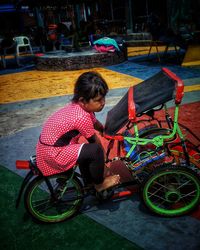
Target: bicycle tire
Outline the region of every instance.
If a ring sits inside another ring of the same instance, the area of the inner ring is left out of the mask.
[[[47,177],[51,184],[56,198],[57,199],[53,198],[49,190],[45,181],[44,177],[39,176],[32,180],[27,187],[24,196],[24,201],[25,207],[27,211],[36,222],[49,223],[55,223],[64,221],[71,218],[77,214],[82,204],[83,198],[83,188],[82,184],[79,179],[75,175],[71,180],[67,175],[63,174],[59,174]],[[65,187],[67,189],[63,192],[61,187]],[[61,195],[62,192],[64,193]]]
[[[142,202],[149,210],[155,214],[162,216],[169,217],[175,217],[187,214],[194,210],[199,205],[200,201],[200,180],[198,176],[195,172],[190,169],[186,167],[178,166],[175,167],[171,165],[164,165],[154,170],[147,178],[144,182],[141,189]]]

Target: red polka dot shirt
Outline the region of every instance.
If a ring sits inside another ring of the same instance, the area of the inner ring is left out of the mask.
[[[40,136],[39,140],[36,147],[36,155],[37,163],[38,167],[45,176],[56,174],[67,170],[71,168],[75,165],[79,155],[81,149],[83,144],[78,143],[80,136],[84,136],[87,139],[94,135],[95,131],[94,128],[94,124],[96,120],[94,113],[88,112],[81,108],[79,104],[75,103],[70,103],[57,111],[50,116],[44,124]],[[71,131],[76,131],[75,136],[68,141],[67,145],[61,146],[57,145],[57,143],[61,137]]]

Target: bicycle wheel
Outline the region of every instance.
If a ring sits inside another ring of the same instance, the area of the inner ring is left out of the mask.
[[[142,190],[142,199],[146,207],[151,211],[159,215],[170,217],[178,216],[186,214],[195,209],[198,205],[200,201],[200,180],[194,171],[190,170],[185,167],[177,166],[179,167],[169,166],[165,165],[154,170],[147,179],[143,185]]]
[[[74,177],[71,179],[67,176],[63,174],[58,174],[60,175],[49,176],[48,179],[52,186],[54,195],[52,196],[43,177],[37,177],[31,182],[29,184],[25,192],[24,199],[25,206],[28,212],[35,220],[39,222],[50,223],[60,222],[68,219],[74,216],[79,210],[82,204],[83,196],[82,185],[78,178]]]

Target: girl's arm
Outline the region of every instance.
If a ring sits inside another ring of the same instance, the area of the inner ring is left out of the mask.
[[[91,143],[96,143],[102,146],[100,139],[99,138],[95,133],[94,135],[89,138],[87,138],[88,142]],[[103,148],[104,147],[102,147],[102,148]]]
[[[99,121],[97,119],[94,125],[95,130],[99,131],[101,135],[103,135],[104,129],[104,128],[103,124]]]
[[[89,138],[87,138],[88,142],[91,143],[95,143],[99,144],[102,148],[104,152],[105,155],[105,152],[102,144],[100,139],[99,138],[95,133],[94,135]],[[104,127],[100,121],[96,120],[94,124],[94,129],[98,131],[99,131],[100,135],[103,136],[104,128]]]

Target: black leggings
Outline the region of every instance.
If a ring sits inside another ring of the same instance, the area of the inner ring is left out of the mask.
[[[99,184],[103,182],[104,178],[104,153],[102,147],[98,144],[94,143],[90,143],[88,144],[84,144],[79,155],[77,162],[79,164],[79,168],[84,180],[85,184],[96,183],[94,184]]]

